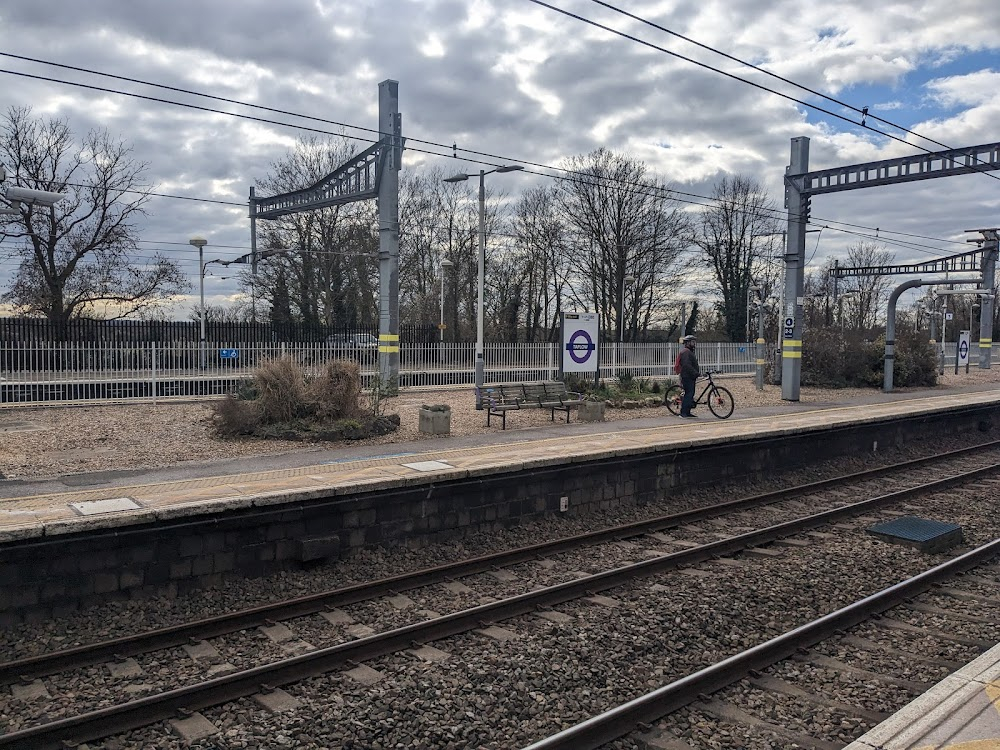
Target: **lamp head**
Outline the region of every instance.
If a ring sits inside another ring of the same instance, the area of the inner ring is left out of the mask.
[[[67,197],[64,194],[56,192],[30,189],[15,186],[11,186],[6,189],[5,197],[16,207],[20,203],[34,204],[45,207],[50,207]]]
[[[443,268],[448,268],[453,266],[454,264],[450,260],[446,259],[442,259],[440,262],[440,266]]]
[[[494,171],[497,173],[504,173],[523,170],[524,169],[523,165],[504,165],[496,167]]]
[[[208,244],[206,239],[200,236],[196,236],[189,239],[189,244],[198,248],[202,248]]]
[[[468,180],[469,175],[465,174],[456,174],[449,177],[443,178],[443,182],[454,183],[460,182]]]

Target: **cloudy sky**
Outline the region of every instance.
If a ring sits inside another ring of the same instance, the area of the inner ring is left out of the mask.
[[[857,113],[630,18],[591,0],[549,0],[551,5],[847,118],[838,118],[525,0],[174,0],[168,3],[143,0],[25,0],[0,7],[0,103],[5,108],[31,106],[37,115],[65,117],[78,135],[99,126],[133,144],[158,192],[199,199],[154,198],[142,233],[144,253],[160,249],[179,260],[197,282],[197,254],[186,240],[197,233],[209,239],[206,258],[235,258],[249,249],[248,191],[305,131],[296,126],[356,136],[359,151],[373,138],[367,131],[259,110],[11,57],[15,55],[151,82],[367,129],[376,128],[378,82],[398,80],[404,133],[412,145],[442,156],[407,150],[403,169],[437,164],[450,171],[475,171],[483,165],[470,153],[451,156],[451,146],[503,156],[505,161],[549,165],[603,146],[639,157],[677,189],[696,196],[709,196],[713,182],[726,172],[752,174],[763,180],[780,206],[791,137],[810,137],[812,170],[1000,140],[1000,4],[991,0],[910,0],[875,4],[865,0],[620,0],[617,7],[695,40],[938,142],[869,119],[867,123],[906,142],[860,127]],[[812,220],[822,233],[809,235],[807,258],[818,268],[861,236],[877,234],[903,263],[966,251],[964,229],[1000,226],[1000,180],[980,174],[816,197]],[[208,303],[223,303],[236,287],[216,271],[206,281]],[[528,174],[493,177],[512,195],[546,178]],[[288,125],[273,125],[185,107],[177,103],[278,120]],[[169,100],[164,103],[73,86],[68,81]],[[0,253],[0,285],[9,278],[13,263]],[[193,297],[176,310],[189,311]]]

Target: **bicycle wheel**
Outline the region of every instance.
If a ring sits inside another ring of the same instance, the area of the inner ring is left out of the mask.
[[[681,405],[683,397],[683,390],[681,386],[677,385],[673,385],[668,388],[665,394],[664,403],[672,414],[676,415],[680,414]]]
[[[726,419],[734,412],[734,400],[730,391],[723,387],[719,386],[715,386],[708,394],[708,404],[710,409],[715,416],[721,419]]]

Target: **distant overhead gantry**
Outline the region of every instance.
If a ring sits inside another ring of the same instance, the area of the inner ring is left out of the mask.
[[[1000,169],[1000,142],[809,172],[809,137],[791,138],[791,155],[785,178],[785,207],[788,211],[787,246],[785,256],[782,357],[782,399],[798,402],[800,393],[802,342],[802,318],[805,259],[805,237],[813,195],[990,171]],[[995,258],[996,239],[992,243]]]

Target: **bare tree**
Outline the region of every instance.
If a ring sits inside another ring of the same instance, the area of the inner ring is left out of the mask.
[[[133,158],[132,149],[103,131],[92,131],[77,145],[65,119],[33,119],[28,108],[11,108],[0,122],[0,160],[8,173],[8,184],[66,194],[65,199],[50,207],[22,204],[17,215],[2,219],[3,236],[20,240],[10,253],[19,265],[3,298],[20,312],[60,322],[87,315],[115,319],[138,313],[191,288],[176,264],[157,253],[142,263],[135,262],[138,232],[134,222],[143,215],[150,188],[144,184],[146,164]]]
[[[513,231],[517,242],[523,253],[523,259],[516,267],[523,275],[521,290],[523,295],[522,324],[528,341],[554,341],[558,333],[559,314],[562,310],[570,264],[568,230],[559,213],[555,187],[541,186],[525,192],[514,208]]]
[[[557,185],[558,203],[574,236],[568,244],[568,262],[574,274],[570,287],[570,297],[585,309],[597,311],[606,330],[622,331],[623,339],[633,339],[653,321],[663,315],[674,291],[679,287],[690,235],[688,223],[682,212],[673,207],[674,199],[665,183],[648,177],[644,163],[602,148],[584,156],[574,157],[565,164],[572,174]]]
[[[713,188],[713,205],[702,212],[695,240],[713,273],[716,289],[721,299],[718,306],[725,321],[725,332],[731,341],[738,341],[747,336],[747,311],[748,289],[766,277],[767,258],[774,254],[780,234],[777,210],[762,184],[754,177],[743,175],[725,175]]]
[[[860,241],[848,248],[847,266],[871,269],[869,273],[864,275],[847,277],[839,291],[841,295],[846,295],[842,302],[844,320],[849,327],[857,329],[872,329],[878,324],[891,292],[892,282],[889,276],[878,272],[879,268],[893,263],[896,256],[879,243]]]

